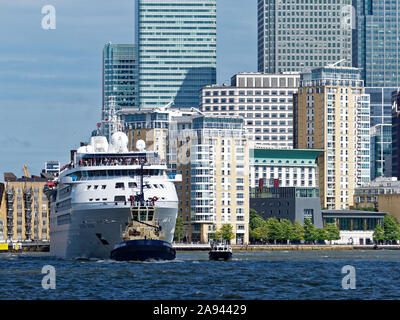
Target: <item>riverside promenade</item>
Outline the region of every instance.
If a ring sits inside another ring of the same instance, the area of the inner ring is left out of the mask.
[[[317,244],[313,245],[309,244],[293,244],[285,245],[281,244],[273,245],[275,244],[261,245],[231,245],[233,251],[271,251],[278,250],[282,251],[293,250],[384,250],[400,250],[400,245],[348,245],[336,244],[332,245],[328,244]],[[207,250],[211,249],[210,244],[203,244],[177,243],[173,243],[174,249],[178,251],[198,251]]]

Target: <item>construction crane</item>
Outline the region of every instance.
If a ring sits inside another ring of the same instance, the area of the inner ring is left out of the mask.
[[[339,64],[347,60],[345,59],[341,59],[341,60],[329,65],[329,67],[334,67]]]
[[[24,163],[23,168],[25,177],[30,178],[30,176],[27,165],[25,164]]]

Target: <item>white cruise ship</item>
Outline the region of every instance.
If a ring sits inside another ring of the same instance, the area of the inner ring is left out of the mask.
[[[137,147],[139,152],[128,152],[127,146],[128,138],[123,132],[116,132],[112,135],[110,144],[104,136],[92,136],[90,145],[81,147],[73,155],[73,159],[69,165],[61,171],[59,177],[45,188],[50,201],[50,254],[59,257],[69,259],[88,259],[93,258],[108,259],[112,250],[127,239],[126,234],[127,226],[132,224],[133,211],[145,207],[149,215],[136,220],[140,224],[158,229],[153,233],[146,233],[152,235],[157,234],[157,240],[165,241],[171,243],[173,238],[178,209],[178,200],[174,182],[181,179],[181,175],[168,176],[166,172],[167,168],[166,164],[161,163],[156,152],[145,152],[143,140]],[[146,239],[146,234],[134,231],[134,239]]]

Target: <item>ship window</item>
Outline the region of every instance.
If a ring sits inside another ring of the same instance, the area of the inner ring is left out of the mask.
[[[158,188],[158,185],[156,184],[152,185],[156,188]]]
[[[107,201],[107,198],[104,198],[101,200],[106,201]]]
[[[98,185],[95,185],[94,188],[96,191],[98,189]]]
[[[114,199],[115,202],[125,202],[126,200],[125,196],[115,196]]]
[[[109,177],[114,176],[114,170],[108,170],[108,172],[107,172]]]
[[[147,184],[143,187],[146,187],[147,189],[151,189],[151,185]]]
[[[89,199],[89,201],[93,201],[93,199]]]
[[[138,221],[138,212],[137,211],[133,211],[132,214],[132,220],[137,221]]]
[[[96,201],[100,201],[100,198],[97,198]]]
[[[121,171],[120,170],[116,170],[114,171],[115,175],[116,176],[121,176]]]
[[[154,210],[149,210],[148,213],[148,221],[152,221],[154,216]]]
[[[88,185],[87,188],[88,191],[91,187],[91,185]]]
[[[119,188],[124,189],[124,183],[120,182],[118,183],[116,183],[115,188]]]
[[[102,185],[102,189],[106,189],[106,185]]]
[[[136,188],[137,187],[137,183],[135,182],[129,182],[128,184],[129,188]]]
[[[139,212],[140,216],[140,221],[146,221],[146,211],[144,210],[142,210]]]
[[[160,184],[161,189],[162,188],[164,188],[166,187],[162,184]]]

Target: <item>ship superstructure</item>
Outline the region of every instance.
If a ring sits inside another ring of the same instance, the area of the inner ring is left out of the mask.
[[[180,175],[166,175],[167,166],[158,157],[157,153],[144,151],[144,141],[138,145],[139,152],[129,152],[127,148],[127,136],[123,133],[118,131],[113,133],[110,139],[110,144],[104,136],[92,136],[90,145],[80,147],[74,155],[71,163],[62,170],[56,181],[48,186],[47,193],[50,199],[50,251],[52,255],[64,258],[98,258],[102,259],[109,258],[114,246],[124,240],[127,227],[131,220],[131,213],[134,208],[144,206],[154,209],[152,220],[158,227],[157,232],[149,234],[143,233],[143,239],[156,233],[157,239],[172,243],[178,209],[178,200],[174,182],[181,179]],[[136,238],[140,239],[140,233]]]

